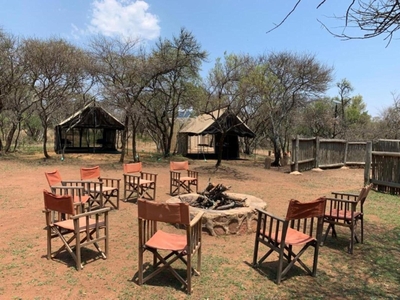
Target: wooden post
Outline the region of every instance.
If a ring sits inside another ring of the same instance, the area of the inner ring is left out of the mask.
[[[319,137],[316,137],[315,142],[315,166],[314,166],[315,168],[319,168],[319,155],[320,141]]]
[[[369,184],[370,180],[370,174],[372,159],[372,142],[370,141],[368,141],[366,145],[366,155],[365,159],[364,178],[364,185],[365,185]]]
[[[345,147],[344,156],[343,160],[344,166],[346,166],[347,158],[348,150],[348,146],[349,142],[347,141],[346,140]]]
[[[295,167],[295,171],[299,171],[298,163],[299,157],[298,158],[299,154],[299,135],[296,135],[296,146],[294,156]]]

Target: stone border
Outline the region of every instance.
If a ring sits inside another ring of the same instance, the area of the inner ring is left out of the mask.
[[[266,209],[267,204],[261,199],[247,194],[231,193],[227,194],[242,198],[247,198],[246,203],[247,207],[241,207],[225,210],[210,210],[194,207],[190,207],[190,213],[192,217],[200,211],[204,212],[202,223],[203,225],[203,230],[214,236],[234,234],[242,234],[254,232],[256,228],[257,218],[257,213],[255,208]],[[166,201],[168,203],[178,203],[182,202],[178,196],[174,196]],[[189,194],[182,194],[180,197],[193,197],[199,195],[194,193]]]

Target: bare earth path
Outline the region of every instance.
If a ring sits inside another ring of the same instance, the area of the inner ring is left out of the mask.
[[[110,257],[106,260],[89,261],[81,272],[77,272],[69,260],[48,261],[45,257],[46,251],[46,234],[44,229],[45,219],[42,213],[43,203],[42,190],[49,188],[43,172],[58,169],[64,179],[79,179],[79,166],[101,165],[103,176],[122,178],[122,166],[118,164],[116,156],[92,156],[79,155],[63,162],[55,159],[44,161],[38,159],[28,162],[0,158],[0,299],[127,299],[138,297],[144,299],[178,299],[186,297],[185,293],[175,287],[170,287],[164,282],[157,284],[140,287],[131,281],[137,269],[137,206],[133,203],[120,202],[120,210],[111,212],[111,224]],[[319,172],[310,171],[299,175],[289,175],[285,169],[264,169],[262,164],[249,160],[223,161],[223,166],[218,172],[214,172],[214,161],[190,160],[191,168],[200,172],[200,190],[205,187],[209,179],[213,182],[232,186],[231,192],[251,194],[264,200],[268,206],[268,210],[278,215],[285,215],[288,201],[292,198],[307,202],[323,195],[329,195],[332,190],[356,190],[363,185],[363,169],[336,169]],[[207,268],[207,256],[217,252],[224,257],[222,264],[231,263],[243,288],[251,290],[254,283],[239,275],[252,270],[243,261],[251,262],[253,235],[214,237],[204,234],[203,261],[205,265],[202,276],[219,276]],[[146,171],[158,173],[157,201],[165,202],[169,197],[169,166],[167,161],[155,161],[143,164]],[[214,291],[218,296],[213,299],[235,299],[235,293],[227,286],[216,286]],[[197,281],[192,299],[201,299],[206,296],[207,288]],[[303,275],[302,280],[306,281],[311,278]],[[259,278],[263,282],[268,282],[267,278]],[[256,290],[248,295],[255,297]]]

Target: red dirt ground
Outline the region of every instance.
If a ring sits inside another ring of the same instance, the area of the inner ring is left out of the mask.
[[[81,272],[76,275],[77,271],[60,260],[52,261],[46,260],[46,234],[44,228],[43,199],[42,190],[49,188],[43,172],[58,169],[64,179],[79,179],[79,166],[101,165],[103,176],[123,178],[122,166],[117,162],[120,157],[109,155],[78,155],[68,157],[62,162],[58,159],[43,160],[37,159],[29,161],[0,158],[0,261],[2,266],[0,270],[0,299],[75,299],[79,298],[92,299],[117,299],[121,291],[137,270],[137,235],[135,230],[137,225],[137,206],[132,203],[120,201],[120,210],[111,212],[110,246],[111,252],[109,259],[89,262]],[[363,169],[334,169],[321,172],[309,171],[299,175],[290,175],[287,169],[282,168],[264,169],[263,163],[250,160],[223,161],[222,168],[215,173],[214,168],[215,161],[192,160],[191,168],[200,172],[200,190],[205,187],[209,179],[213,182],[232,186],[231,192],[250,194],[262,199],[267,203],[269,212],[284,216],[288,202],[292,198],[302,201],[309,201],[323,195],[329,195],[332,190],[357,190],[363,183]],[[167,161],[144,162],[144,170],[158,173],[157,201],[165,202],[169,197],[169,166]],[[236,245],[247,241],[252,244],[253,235],[231,236],[236,242],[224,244],[224,252],[236,256]],[[67,274],[74,274],[70,280],[76,280],[77,289],[66,288],[58,279],[64,279]],[[216,243],[215,237],[204,234],[204,251]],[[163,292],[163,285],[153,287],[161,296]],[[194,295],[192,299],[198,299],[198,295]],[[177,291],[183,297],[185,293]]]

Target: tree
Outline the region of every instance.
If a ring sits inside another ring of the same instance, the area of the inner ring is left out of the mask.
[[[88,75],[88,66],[86,54],[81,50],[61,39],[51,39],[43,41],[36,39],[28,39],[23,41],[23,49],[24,62],[27,69],[26,76],[41,122],[43,129],[43,153],[45,158],[50,158],[47,149],[48,128],[51,124],[51,118],[54,113],[64,108],[66,103],[77,94],[81,94],[87,91]]]
[[[179,35],[169,39],[159,40],[149,59],[150,64],[149,69],[155,70],[154,76],[150,82],[148,93],[139,99],[139,103],[147,121],[147,127],[156,144],[160,146],[165,158],[170,155],[172,143],[172,138],[175,133],[176,120],[178,116],[179,109],[192,107],[199,93],[199,73],[202,62],[207,58],[207,52],[201,49],[201,46],[191,32],[182,28]]]
[[[330,33],[336,37],[346,39],[367,39],[376,37],[381,35],[385,35],[385,39],[390,43],[395,32],[400,29],[400,2],[391,0],[350,0],[346,10],[343,15],[336,18],[344,22],[344,28],[342,33],[334,33],[321,22],[320,22]],[[271,29],[270,31],[274,30],[284,23],[287,18],[294,12],[302,0],[297,0],[296,4],[293,7],[280,23]],[[362,35],[354,35],[345,33],[346,29],[355,27],[366,33]],[[329,0],[319,0],[318,9]]]
[[[381,113],[378,127],[379,135],[380,138],[393,139],[400,139],[400,97],[397,95],[393,95],[393,105],[387,108]]]
[[[335,125],[336,127],[335,108],[334,103],[328,98],[321,98],[323,99],[318,99],[309,103],[303,107],[300,108],[296,114],[296,134],[308,137],[313,137],[317,136],[325,138],[330,138],[335,137]]]
[[[222,159],[224,141],[229,132],[241,124],[229,122],[229,116],[243,116],[246,112],[246,118],[250,119],[257,111],[255,106],[253,90],[250,79],[255,66],[253,58],[248,55],[225,54],[224,59],[217,59],[215,66],[210,71],[208,75],[206,89],[208,92],[207,100],[202,112],[208,114],[213,118],[219,129],[219,140],[217,141],[218,147],[216,169],[221,165]],[[220,118],[222,113],[213,114],[212,111],[220,111],[226,108],[225,118]]]
[[[2,134],[6,140],[3,148],[2,138],[0,136],[0,151],[5,152],[9,152],[16,132],[19,134],[24,114],[32,105],[31,96],[29,92],[25,74],[25,66],[22,56],[21,58],[20,44],[19,40],[11,35],[4,33],[0,30],[0,115],[3,114],[4,127],[2,125]],[[15,147],[17,144],[17,139],[15,139]]]
[[[366,105],[363,101],[362,95],[356,95],[351,98],[351,101],[346,111],[347,130],[347,134],[346,136],[348,140],[368,140],[374,138],[370,132],[371,122],[371,117],[366,110]]]
[[[96,75],[99,82],[103,100],[113,107],[117,108],[122,112],[124,121],[125,128],[122,134],[122,150],[120,158],[121,164],[124,160],[130,125],[132,130],[132,143],[133,159],[135,159],[136,153],[136,130],[139,125],[141,118],[140,108],[137,104],[138,99],[149,83],[153,75],[152,70],[148,69],[147,55],[140,46],[140,41],[127,39],[125,40],[118,38],[108,38],[99,36],[91,41],[91,54],[96,64],[97,71]]]
[[[258,111],[265,125],[265,134],[271,141],[274,147],[275,158],[273,165],[278,166],[282,150],[284,150],[287,143],[288,131],[292,124],[293,113],[299,108],[309,102],[319,98],[324,94],[331,80],[331,69],[319,63],[313,55],[296,55],[289,52],[280,52],[260,57],[260,61],[264,65],[263,70],[264,74],[262,83],[259,86],[262,97],[263,105]]]

